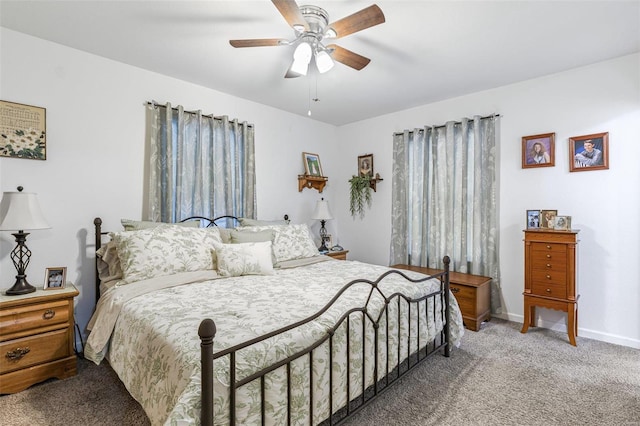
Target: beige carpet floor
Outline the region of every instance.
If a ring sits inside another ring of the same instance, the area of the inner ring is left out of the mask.
[[[523,335],[519,332],[521,324],[494,319],[477,332],[467,331],[460,348],[454,351],[449,359],[437,354],[408,374],[375,401],[345,423],[350,426],[381,425],[573,425],[640,425],[640,350],[578,337],[578,347],[569,345],[566,334],[536,328]],[[0,396],[0,424],[13,426],[60,425],[148,425],[149,421],[138,403],[131,398],[111,368],[105,362],[100,367],[81,359],[78,376],[63,381],[52,380],[32,387],[19,394]]]

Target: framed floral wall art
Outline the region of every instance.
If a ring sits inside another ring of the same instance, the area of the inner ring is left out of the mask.
[[[547,133],[522,137],[522,168],[551,167],[555,165],[555,133]]]
[[[42,160],[46,160],[46,109],[39,107],[4,101],[0,101],[0,156],[18,158]]]

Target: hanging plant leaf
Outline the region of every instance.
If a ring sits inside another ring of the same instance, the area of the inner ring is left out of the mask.
[[[370,208],[372,200],[371,178],[367,176],[354,176],[349,180],[350,186],[350,212],[353,217],[359,215],[361,219],[364,217],[365,209],[365,205]]]

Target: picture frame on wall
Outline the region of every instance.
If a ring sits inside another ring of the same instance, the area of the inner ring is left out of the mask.
[[[570,154],[569,158],[570,166],[570,172],[600,170],[609,169],[609,145],[608,132],[604,132],[582,136],[577,136],[569,138],[569,144]]]
[[[540,228],[550,229],[554,229],[555,223],[555,218],[557,215],[557,210],[541,210],[540,213]]]
[[[310,176],[321,177],[323,176],[322,169],[320,161],[318,154],[309,153],[307,152],[303,152],[303,161],[305,169],[305,175]]]
[[[527,229],[536,229],[540,227],[540,210],[527,210]]]
[[[556,216],[554,222],[554,229],[557,230],[570,230],[571,228],[571,216]]]
[[[45,275],[44,290],[61,289],[65,287],[66,279],[66,267],[50,267],[46,268]]]
[[[547,133],[545,134],[541,134],[522,137],[522,168],[552,167],[555,166],[555,133]]]
[[[358,156],[358,173],[360,177],[368,177],[372,178],[374,176],[373,159],[373,154],[365,154],[367,155]]]
[[[40,160],[46,160],[46,108],[0,100],[0,156],[16,158]]]

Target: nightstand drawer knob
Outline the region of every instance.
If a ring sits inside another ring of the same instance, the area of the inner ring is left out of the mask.
[[[551,291],[548,287],[546,290],[547,293],[551,293]]]
[[[451,286],[450,291],[455,294],[456,293],[457,293],[461,290],[458,288],[452,287]]]
[[[43,314],[43,319],[48,320],[54,318],[55,315],[55,311],[51,309],[47,309]]]
[[[550,275],[546,275],[546,276],[547,279],[551,279],[551,276]]]
[[[30,352],[30,348],[28,347],[24,347],[26,348],[16,348],[15,350],[9,351],[6,353],[5,357],[9,359],[14,361],[19,360],[25,356],[26,354]]]

